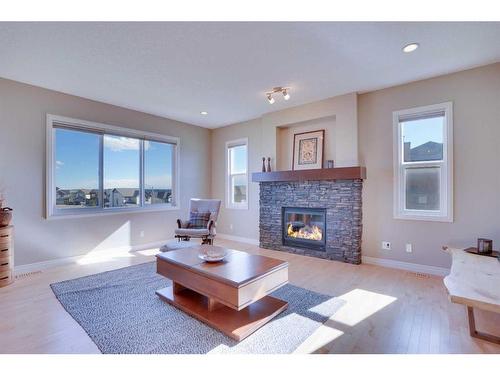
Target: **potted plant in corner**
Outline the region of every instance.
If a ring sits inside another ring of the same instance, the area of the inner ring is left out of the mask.
[[[4,190],[0,188],[0,227],[2,227],[9,226],[12,219],[12,209],[9,207],[5,207],[3,206],[5,199]]]

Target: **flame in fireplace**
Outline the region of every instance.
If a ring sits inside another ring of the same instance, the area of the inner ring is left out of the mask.
[[[306,239],[310,240],[321,241],[322,239],[322,233],[321,229],[317,226],[315,225],[309,226],[307,225],[303,227],[296,231],[293,230],[293,226],[292,224],[288,224],[287,233],[288,236],[294,238]]]

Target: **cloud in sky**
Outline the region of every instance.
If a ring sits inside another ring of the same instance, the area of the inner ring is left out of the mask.
[[[130,150],[139,150],[140,140],[132,138],[117,136],[110,136],[106,135],[104,138],[104,147],[112,151],[117,152],[125,151]],[[146,147],[147,150],[147,144]]]
[[[139,188],[139,180],[137,179],[105,179],[104,182],[104,189],[117,188]]]

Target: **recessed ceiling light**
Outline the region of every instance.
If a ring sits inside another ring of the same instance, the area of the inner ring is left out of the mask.
[[[411,43],[405,46],[404,46],[402,50],[406,53],[409,53],[415,51],[419,46],[419,44],[417,43]]]
[[[200,114],[203,115],[208,115],[208,112],[206,111],[201,111]]]

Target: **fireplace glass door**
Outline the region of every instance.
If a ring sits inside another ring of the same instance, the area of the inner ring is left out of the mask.
[[[285,207],[282,210],[283,244],[288,246],[308,248],[316,250],[325,250],[326,234],[326,209],[320,208],[307,208]]]

